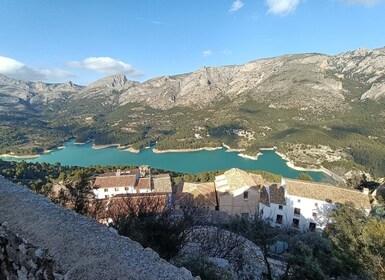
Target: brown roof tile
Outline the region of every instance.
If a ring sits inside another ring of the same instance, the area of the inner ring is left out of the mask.
[[[269,207],[270,207],[270,201],[267,189],[269,187],[263,186],[261,189],[260,198],[260,202],[264,204]]]
[[[136,186],[137,189],[151,189],[151,187],[150,182],[148,177],[144,177],[146,178],[139,178],[138,182]]]
[[[208,207],[217,206],[217,199],[215,191],[215,187],[214,183],[184,183],[182,187],[177,190],[175,194],[175,201],[177,205],[182,205],[192,203],[196,206],[203,207]]]
[[[95,189],[96,188],[109,188],[120,187],[135,186],[136,179],[136,175],[135,174],[131,175],[126,175],[116,176],[115,174],[112,176],[100,176],[96,177],[94,184]]]
[[[287,193],[294,196],[299,196],[334,203],[342,203],[351,202],[358,207],[366,209],[370,209],[370,203],[369,196],[362,193],[358,191],[337,187],[327,184],[312,182],[290,179],[285,178]]]
[[[170,193],[172,192],[171,179],[169,174],[160,174],[156,175],[153,175],[152,178],[152,184],[154,192],[166,192]]]
[[[227,181],[227,187],[223,185],[223,189],[225,189],[228,187],[230,192],[235,190],[241,187],[248,186],[250,187],[260,185],[261,187],[264,183],[263,179],[260,175],[248,173],[248,172],[241,170],[237,168],[232,168],[224,173],[225,177]]]
[[[269,186],[270,200],[271,203],[286,205],[285,196],[285,189],[277,184],[273,184]]]

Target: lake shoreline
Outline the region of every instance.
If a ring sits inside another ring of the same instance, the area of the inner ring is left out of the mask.
[[[246,154],[240,153],[239,152],[238,156],[248,159],[253,160],[258,160],[259,156],[263,154],[261,153],[259,153],[255,156],[251,156]]]
[[[276,154],[280,156],[283,160],[285,160],[288,167],[295,170],[299,171],[310,172],[322,172],[333,178],[337,178],[341,177],[339,176],[328,169],[322,166],[318,168],[305,168],[296,166],[287,156],[277,151],[275,151]]]
[[[162,153],[175,153],[192,152],[196,152],[205,150],[207,151],[211,151],[223,149],[223,147],[202,147],[204,148],[188,149],[175,149],[159,150],[155,148],[152,149],[153,153],[159,154]]]
[[[193,149],[175,149],[159,150],[154,147],[146,147],[142,149],[136,149],[131,146],[123,146],[118,144],[96,145],[89,142],[82,144],[71,141],[61,146],[56,148],[51,151],[46,149],[45,153],[56,154],[64,148],[69,151],[72,151],[74,147],[84,145],[84,149],[96,151],[111,148],[135,154],[135,159],[138,154],[147,151],[146,153],[150,152],[150,154],[178,154],[182,153],[182,158],[184,157],[183,153],[186,153],[186,157],[190,157],[189,153],[204,151],[210,152],[211,151],[218,151],[222,150],[224,154],[227,153],[235,152],[234,156],[246,159],[250,163],[241,163],[244,164],[249,164],[254,165],[254,160],[256,163],[260,160],[260,155],[264,154],[265,150],[267,154],[271,152],[277,155],[279,159],[284,160],[283,165],[290,170],[298,172],[299,171],[315,172],[319,174],[314,178],[321,178],[323,173],[333,178],[336,178],[331,171],[324,168],[303,168],[295,166],[288,158],[286,155],[277,152],[275,148],[261,148],[257,155],[250,155],[244,152],[239,152],[245,150],[237,149],[231,149],[231,147],[225,144],[218,147],[205,147]],[[35,155],[26,155],[18,156],[10,154],[5,154],[1,156],[11,161],[12,159],[22,161],[20,160],[35,161],[45,161],[44,156],[46,155],[42,153]],[[82,161],[79,158],[79,162],[72,160],[74,163],[64,163],[68,165],[74,164],[74,165],[78,164]],[[113,161],[108,165],[117,165],[123,163]],[[282,172],[274,169],[269,171],[270,172],[280,174]],[[261,166],[254,170],[264,170],[265,166]],[[287,178],[297,178],[298,174],[289,176]],[[212,166],[203,170],[216,170]],[[221,165],[220,162],[217,168],[221,169]],[[146,159],[148,162],[148,154],[147,153]],[[43,159],[36,159],[40,157],[41,155]],[[126,155],[129,159],[132,156]],[[234,158],[233,162],[238,162]],[[173,168],[169,168],[169,170],[174,170]],[[191,172],[185,170],[182,172]],[[95,165],[99,163],[91,163]],[[121,152],[120,154],[125,157]],[[242,167],[246,169],[248,167]]]

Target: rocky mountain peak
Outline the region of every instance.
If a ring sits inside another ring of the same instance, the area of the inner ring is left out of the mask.
[[[117,75],[113,75],[100,79],[93,83],[88,86],[88,87],[92,88],[99,87],[97,88],[102,87],[118,89],[122,89],[126,87],[129,83],[130,82],[124,74],[115,74]]]

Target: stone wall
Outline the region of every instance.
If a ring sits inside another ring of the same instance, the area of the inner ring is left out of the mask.
[[[0,279],[140,279],[193,279],[191,273],[183,268],[176,268],[161,258],[152,250],[148,248],[144,249],[141,245],[127,238],[120,236],[97,222],[54,204],[48,199],[43,196],[35,194],[28,188],[16,185],[1,177],[0,179]]]

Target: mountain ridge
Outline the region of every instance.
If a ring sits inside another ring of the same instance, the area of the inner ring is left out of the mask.
[[[214,67],[202,67],[193,72],[177,75],[156,77],[141,83],[128,80],[126,76],[121,74],[104,77],[85,87],[70,83],[56,84],[16,81],[0,75],[0,152],[35,153],[44,149],[59,145],[71,137],[82,143],[93,138],[95,144],[113,144],[132,145],[136,150],[156,142],[158,149],[178,149],[216,147],[224,143],[236,149],[244,149],[247,154],[256,155],[260,148],[275,147],[297,165],[314,167],[327,166],[368,168],[372,173],[381,174],[385,168],[385,122],[381,121],[385,114],[385,48],[372,50],[360,49],[333,56],[321,54],[295,54],[255,60],[242,65]]]

